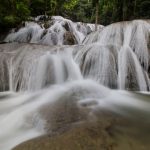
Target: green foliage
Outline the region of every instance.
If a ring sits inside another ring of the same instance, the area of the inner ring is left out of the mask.
[[[17,27],[15,26],[18,25],[21,21],[26,20],[27,20],[30,15],[29,1],[27,0],[4,0],[6,1],[0,0],[0,31],[3,31],[13,27]]]
[[[64,7],[65,10],[72,11],[79,2],[79,0],[70,0],[69,2],[65,2],[63,7]]]
[[[92,1],[88,1],[87,3],[87,0],[79,0],[77,4],[75,6],[72,11],[72,14],[68,16],[70,16],[74,18],[72,19],[76,21],[89,22],[94,22],[95,17],[94,13],[95,9],[92,5]]]
[[[148,0],[146,1],[141,1],[139,4],[139,16],[141,16],[143,18],[150,18],[150,1]]]
[[[106,25],[111,23],[114,22],[127,20],[138,19],[150,18],[150,1],[148,0],[100,0],[100,23]]]
[[[32,0],[30,4],[30,8],[32,16],[43,15],[45,14],[46,8],[46,4],[44,0]]]
[[[16,23],[17,19],[15,16],[11,15],[9,16],[5,16],[3,19],[3,20],[5,23],[5,25],[7,25],[11,24],[12,26]]]
[[[27,5],[26,5],[22,2],[18,2],[16,5],[17,18],[18,17],[21,19],[19,20],[24,20],[28,19],[29,15],[30,15],[30,11]]]
[[[108,1],[104,3],[105,2],[101,1],[100,6],[100,22],[103,24],[107,24],[111,23],[111,21],[113,17],[114,6],[112,2],[113,1],[108,0]]]
[[[95,22],[95,17],[96,7],[99,3],[99,23],[105,25],[118,21],[145,18],[150,18],[150,1],[148,0],[0,0],[0,30],[2,30],[14,27],[20,23],[22,21],[27,20],[30,16],[45,15],[61,15],[67,18],[71,19],[75,21],[91,22]]]

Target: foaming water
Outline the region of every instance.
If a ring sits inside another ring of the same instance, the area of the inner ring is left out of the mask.
[[[48,133],[51,135],[55,131],[59,132],[60,128],[77,123],[82,121],[86,121],[88,117],[91,121],[95,116],[98,120],[101,115],[99,116],[98,112],[104,111],[108,111],[115,116],[119,116],[125,118],[130,125],[130,120],[134,121],[135,128],[145,131],[149,130],[150,121],[149,116],[150,112],[150,108],[149,97],[139,94],[134,94],[129,92],[121,91],[114,91],[106,88],[98,84],[91,80],[77,80],[52,87],[42,90],[38,92],[30,93],[1,93],[0,104],[0,120],[1,118],[0,126],[1,130],[0,135],[0,148],[4,150],[8,150],[25,141],[42,135]],[[58,123],[59,118],[64,110],[63,110],[65,105],[67,105],[67,113],[62,122],[60,120]],[[142,124],[138,127],[136,124],[141,122],[142,119]],[[72,110],[74,112],[72,115]],[[77,115],[73,115],[74,113]],[[143,121],[143,117],[145,118]],[[116,127],[118,126],[116,123]]]

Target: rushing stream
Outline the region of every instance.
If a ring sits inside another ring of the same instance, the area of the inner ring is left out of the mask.
[[[5,42],[10,42],[12,43],[0,44],[0,136],[0,150],[9,150],[13,148],[17,145],[23,142],[46,134],[51,135],[60,134],[79,124],[97,121],[102,123],[105,129],[108,125],[107,121],[111,123],[111,132],[109,138],[114,140],[115,145],[111,150],[150,150],[150,92],[150,26],[149,21],[136,20],[136,21],[112,24],[106,27],[99,26],[99,30],[94,33],[94,25],[90,24],[74,23],[71,21],[57,16],[52,19],[51,26],[47,29],[34,22],[29,22],[17,32],[12,32],[6,37]],[[73,35],[75,45],[69,46],[65,37],[66,32]]]

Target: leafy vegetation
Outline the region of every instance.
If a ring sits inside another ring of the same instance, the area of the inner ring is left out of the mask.
[[[150,1],[148,0],[0,0],[0,30],[3,31],[6,29],[14,27],[20,23],[21,21],[26,20],[31,16],[44,15],[61,15],[67,18],[71,19],[75,21],[91,22],[94,23],[96,19],[97,21],[95,22],[100,23],[106,25],[111,23],[113,22],[126,20],[137,19],[150,18]]]
[[[6,29],[11,28],[15,26],[21,22],[23,20],[27,20],[30,15],[29,2],[28,0],[0,0],[0,31],[4,31]]]

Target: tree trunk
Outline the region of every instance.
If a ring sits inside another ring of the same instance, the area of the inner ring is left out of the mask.
[[[98,27],[99,14],[99,0],[97,0],[96,3],[96,13],[95,26],[95,31],[97,31]]]
[[[45,2],[45,17],[47,14],[47,9],[48,11],[47,6],[47,0]]]

